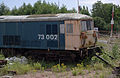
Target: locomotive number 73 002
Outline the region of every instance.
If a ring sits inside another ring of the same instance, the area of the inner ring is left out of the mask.
[[[42,40],[46,39],[47,40],[57,40],[58,38],[57,37],[59,36],[55,35],[50,34],[52,35],[50,35],[38,34],[38,39]]]

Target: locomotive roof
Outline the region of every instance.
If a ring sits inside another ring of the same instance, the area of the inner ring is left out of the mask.
[[[56,21],[69,20],[73,20],[86,19],[91,19],[93,18],[87,15],[80,14],[74,13],[63,13],[61,14],[48,14],[34,15],[28,15],[14,16],[0,16],[0,22],[15,22],[19,21],[17,22],[24,21]]]

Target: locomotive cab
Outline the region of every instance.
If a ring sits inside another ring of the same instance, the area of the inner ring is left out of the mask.
[[[69,20],[65,21],[65,30],[66,28],[65,36],[65,40],[66,44],[65,42],[66,49],[71,50],[78,50],[82,48],[87,48],[95,46],[95,45],[97,41],[97,34],[95,30],[94,32],[94,23],[92,19],[82,19],[78,20]]]

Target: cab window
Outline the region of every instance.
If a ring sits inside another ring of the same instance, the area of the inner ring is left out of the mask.
[[[81,27],[82,31],[92,30],[93,21],[89,20],[85,21],[81,21]]]
[[[73,24],[66,24],[66,32],[69,33],[73,33]]]

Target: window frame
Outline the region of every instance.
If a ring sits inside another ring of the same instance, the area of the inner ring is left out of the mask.
[[[58,34],[58,24],[46,24],[46,34],[49,35],[53,35]],[[50,26],[49,29],[47,29],[47,26]],[[47,30],[50,30],[49,32],[49,34]],[[52,27],[55,26],[57,27]],[[55,28],[57,29],[52,29]],[[55,30],[57,31],[54,31]]]
[[[81,31],[86,31],[93,30],[93,20],[83,20],[79,21],[81,22]],[[86,26],[87,27],[83,26],[82,22],[85,21],[86,22]],[[86,28],[83,28],[84,27]],[[85,30],[82,30],[83,29]]]
[[[73,34],[73,23],[67,23],[66,26],[66,33],[69,34]],[[71,27],[70,28],[70,26],[71,26]]]

